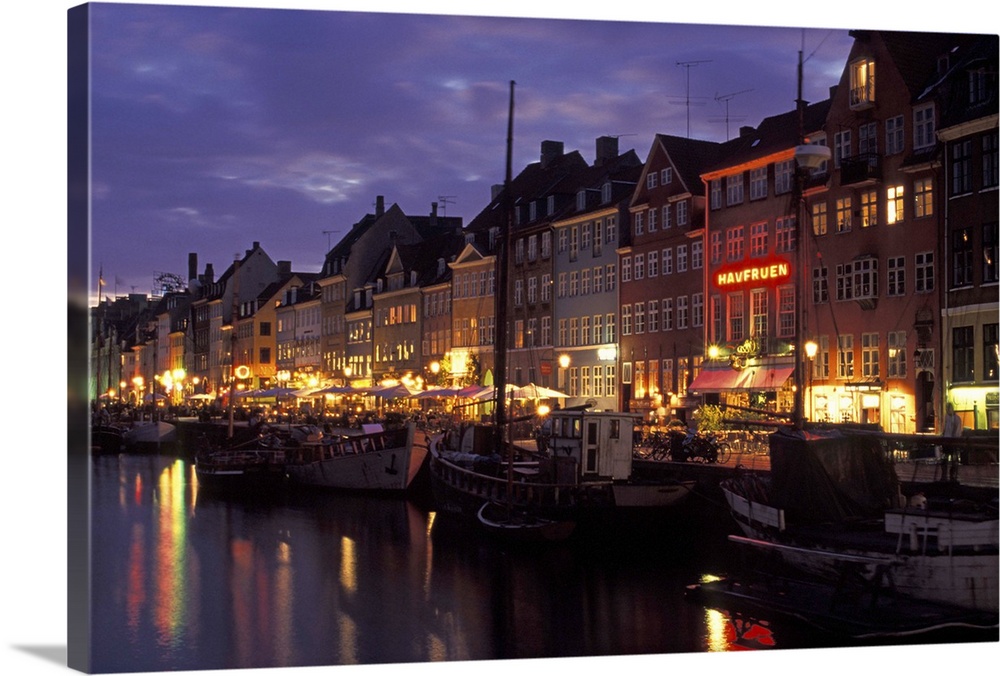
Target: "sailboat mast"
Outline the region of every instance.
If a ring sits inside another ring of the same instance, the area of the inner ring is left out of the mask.
[[[806,245],[805,210],[805,191],[806,171],[796,161],[795,168],[795,191],[794,196],[797,269],[800,281],[795,297],[796,331],[794,349],[794,387],[793,424],[796,429],[802,429],[804,425],[804,335],[805,331],[804,310],[805,306],[803,295],[807,288],[805,245]],[[805,102],[803,98],[803,65],[802,50],[798,51],[797,84],[797,100],[798,130],[797,147],[805,144]]]
[[[513,197],[511,193],[514,96],[515,81],[510,80],[509,110],[506,149],[506,167],[503,194],[503,214],[496,258],[496,292],[494,297],[496,322],[494,391],[496,401],[495,414],[498,441],[502,443],[506,417],[507,323],[507,260],[510,232],[513,220]]]

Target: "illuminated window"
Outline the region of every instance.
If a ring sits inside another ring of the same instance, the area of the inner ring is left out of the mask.
[[[817,202],[812,205],[812,225],[814,235],[819,236],[826,235],[828,231],[827,222],[827,206],[825,202]]]
[[[877,225],[878,220],[877,215],[877,190],[863,191],[860,196],[860,209],[861,227],[865,228]]]
[[[835,203],[836,213],[836,225],[838,233],[850,232],[852,225],[852,200],[849,195],[848,197],[838,198]]]
[[[875,65],[873,60],[869,58],[863,58],[852,63],[850,67],[850,106],[855,109],[868,107],[874,104],[875,98]]]
[[[887,187],[887,223],[891,225],[902,221],[904,217],[904,187],[901,185]]]

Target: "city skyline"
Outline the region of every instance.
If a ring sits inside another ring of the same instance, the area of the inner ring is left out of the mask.
[[[798,49],[802,49],[808,75],[804,98],[820,101],[838,80],[852,41],[847,30],[535,19],[230,8],[97,5],[93,9],[92,47],[93,157],[92,167],[91,288],[103,273],[103,295],[153,292],[156,273],[187,274],[187,253],[197,253],[201,271],[208,262],[220,273],[255,240],[276,260],[290,260],[295,270],[318,272],[325,253],[382,197],[408,214],[426,215],[437,202],[439,213],[470,221],[489,203],[491,186],[503,181],[509,80],[515,80],[514,172],[537,160],[542,140],[559,140],[592,162],[596,137],[610,135],[644,159],[657,133],[720,141],[737,135],[739,127],[794,109]]]

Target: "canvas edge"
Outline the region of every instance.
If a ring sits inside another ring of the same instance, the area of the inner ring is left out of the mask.
[[[90,117],[89,100],[90,78],[90,7],[85,4],[67,9],[67,223],[68,335],[67,354],[68,398],[67,421],[68,438],[67,497],[67,667],[85,672],[91,669],[90,592],[91,565],[90,554],[90,479],[89,419],[87,401],[89,374],[89,311],[87,307],[89,271],[89,197]]]

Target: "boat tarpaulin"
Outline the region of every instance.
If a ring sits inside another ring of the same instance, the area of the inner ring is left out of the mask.
[[[716,393],[740,388],[739,381],[744,376],[743,372],[730,368],[721,369],[702,369],[689,386],[690,391],[701,393]]]

